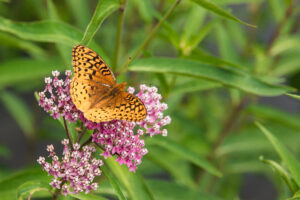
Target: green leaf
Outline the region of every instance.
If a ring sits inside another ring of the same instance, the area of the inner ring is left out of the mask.
[[[256,124],[265,135],[271,143],[280,157],[287,167],[291,173],[293,178],[294,178],[298,186],[300,186],[300,163],[286,148],[277,138],[262,125],[260,123],[256,122]]]
[[[286,87],[275,85],[270,84],[262,81],[249,74],[242,71],[228,69],[224,69],[217,67],[205,64],[191,60],[184,59],[170,58],[147,58],[138,60],[130,64],[129,69],[130,71],[134,71],[151,72],[172,74],[188,76],[203,79],[207,79],[233,87],[240,89],[247,92],[259,95],[266,96],[272,96],[279,95],[285,93],[291,89],[286,88]]]
[[[286,9],[284,6],[283,2],[279,0],[268,0],[268,2],[269,6],[274,18],[278,24],[283,18],[284,16],[284,13]]]
[[[106,159],[106,164],[108,164],[110,171],[114,173],[116,178],[118,178],[120,182],[126,189],[131,199],[136,200],[152,200],[154,199],[153,195],[144,181],[141,175],[137,173],[129,172],[129,169],[124,165],[120,166],[113,158],[110,158]]]
[[[300,96],[295,94],[289,94],[287,93],[286,95],[296,99],[299,100],[300,100]]]
[[[88,3],[86,0],[66,0],[66,2],[68,5],[72,13],[72,15],[75,19],[77,24],[78,24],[80,28],[83,28],[87,26],[89,22],[90,16],[89,4]]]
[[[135,3],[138,9],[139,14],[145,22],[150,23],[153,19],[155,10],[154,12],[154,10],[152,6],[153,6],[152,2],[149,0],[134,0],[133,2]]]
[[[298,131],[300,131],[300,125],[299,120],[300,122],[300,116],[291,113],[285,112],[275,108],[262,105],[252,105],[248,107],[247,106],[246,111],[247,113],[251,113],[252,114],[256,117],[258,117],[269,120],[270,121],[274,121],[275,123],[283,125],[283,126],[292,128]]]
[[[159,137],[155,137],[147,139],[146,143],[149,145],[158,145],[180,156],[184,159],[193,163],[201,168],[205,169],[208,172],[216,176],[221,177],[222,175],[220,171],[209,162],[205,159],[203,158],[199,155],[179,144],[164,137],[165,138]]]
[[[292,198],[288,198],[287,200],[300,200],[300,190],[298,191],[294,194]]]
[[[110,15],[120,7],[120,4],[118,0],[99,0],[99,2],[98,4],[91,20],[87,27],[81,42],[81,44],[86,45],[90,44],[89,43],[92,39],[97,31],[100,27],[102,23],[105,19],[107,17]]]
[[[38,58],[45,57],[46,55],[43,49],[31,42],[20,39],[9,34],[4,32],[0,32],[0,41],[1,45],[9,47],[12,47],[24,50],[25,51],[33,57]]]
[[[246,71],[247,70],[249,70],[243,66],[239,65],[235,63],[230,62],[230,61],[219,58],[208,53],[201,49],[196,49],[192,52],[193,53],[185,58],[190,59],[213,65],[218,66],[224,68],[239,68]]]
[[[23,22],[16,22],[0,17],[0,30],[11,33],[23,39],[35,41],[46,42],[52,42],[65,44],[73,46],[78,43],[83,35],[78,30],[67,24],[62,22],[52,21],[42,21],[29,23]]]
[[[276,162],[272,160],[267,160],[263,158],[263,156],[262,155],[259,159],[263,162],[271,166],[279,176],[283,177],[282,178],[288,186],[292,193],[295,193],[299,188],[292,177],[290,175],[283,167]]]
[[[191,0],[194,2],[205,9],[206,9],[213,12],[218,15],[225,18],[238,22],[251,27],[257,27],[255,26],[242,21],[239,19],[235,17],[221,8],[219,7],[215,4],[209,1],[205,0]]]
[[[40,169],[28,169],[30,170],[26,170],[18,172],[0,181],[0,192],[1,200],[11,200],[12,198],[17,196],[17,192],[19,187],[23,184],[29,181],[38,181],[50,183],[50,177],[46,175],[47,174]]]
[[[106,166],[103,166],[102,169],[103,172],[108,179],[111,185],[114,189],[117,195],[120,200],[126,200],[126,199],[122,192],[118,182],[115,179],[110,173]]]
[[[206,15],[206,11],[202,8],[198,6],[194,6],[194,2],[193,4],[192,2],[191,9],[188,14],[183,31],[181,38],[181,45],[183,42],[183,44],[187,43],[188,39],[189,41],[191,37],[196,34],[199,33],[201,27]],[[195,20],[196,19],[198,20]]]
[[[191,189],[172,182],[168,182],[163,180],[146,180],[149,185],[149,186],[153,192],[156,200],[173,200],[177,199],[198,200],[221,200],[220,198],[210,195],[202,193],[201,190]]]
[[[98,195],[93,194],[89,193],[89,194],[80,193],[78,194],[70,194],[70,196],[76,198],[76,199],[85,200],[107,200],[107,199]]]
[[[189,163],[184,161],[176,155],[170,152],[165,151],[163,148],[153,147],[155,146],[152,146],[148,147],[149,152],[146,157],[147,158],[169,172],[174,178],[177,182],[181,183],[188,186],[192,188],[196,188],[196,185],[193,179],[193,175],[189,169]]]
[[[41,80],[42,82],[42,78],[47,75],[50,75],[52,70],[62,70],[63,68],[58,60],[54,59],[48,60],[43,60],[23,59],[16,59],[12,60],[0,63],[0,88],[13,85],[17,83],[24,83],[30,81],[37,80]]]
[[[206,80],[190,80],[178,84],[172,89],[171,94],[172,95],[176,95],[178,94],[191,92],[207,90],[218,88],[222,86],[221,84]]]
[[[36,180],[34,181],[30,181],[26,182],[18,187],[17,192],[17,198],[19,199],[23,199],[27,197],[32,197],[32,196],[35,192],[44,191],[49,191],[49,194],[52,188],[49,184],[48,182],[38,181],[40,180]]]
[[[2,102],[6,108],[15,120],[27,137],[33,137],[34,131],[34,124],[33,117],[32,113],[26,104],[17,96],[7,91],[1,91],[0,94],[0,98]]]
[[[42,42],[50,42],[62,44],[73,47],[74,45],[78,44],[81,39],[83,35],[79,30],[66,23],[55,21],[43,21],[27,23],[28,22],[16,22],[0,17],[0,30],[6,32],[10,33],[19,37],[25,40],[28,40]],[[109,60],[107,55],[103,52],[99,46],[93,43],[89,46],[100,54],[106,61]],[[70,53],[71,55],[71,50]]]

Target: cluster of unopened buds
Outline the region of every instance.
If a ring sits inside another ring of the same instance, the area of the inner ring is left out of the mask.
[[[171,118],[162,114],[168,108],[166,103],[161,102],[162,97],[158,92],[157,87],[149,87],[145,85],[140,85],[140,91],[135,94],[144,104],[147,110],[147,115],[144,121],[138,122],[134,122],[115,120],[108,122],[104,122],[96,123],[88,120],[84,117],[83,113],[76,108],[72,101],[70,94],[71,71],[67,70],[65,73],[65,79],[59,79],[60,72],[56,71],[52,72],[53,78],[49,77],[45,78],[46,87],[43,91],[39,93],[39,105],[55,119],[63,118],[67,121],[72,122],[79,120],[83,123],[86,128],[95,131],[91,137],[91,141],[104,150],[101,154],[104,158],[116,156],[116,161],[127,166],[129,170],[135,172],[136,168],[142,162],[142,158],[148,151],[145,147],[145,143],[142,137],[147,134],[151,136],[161,134],[167,137],[167,130],[163,128],[171,122]],[[102,164],[102,161],[91,158],[94,151],[93,146],[83,146],[81,151],[78,144],[74,144],[72,153],[67,148],[68,144],[64,140],[65,147],[63,161],[60,162],[54,152],[52,146],[48,146],[48,150],[52,159],[52,164],[45,162],[44,158],[40,157],[38,161],[48,173],[55,176],[51,184],[54,188],[62,189],[63,193],[66,194],[71,192],[76,193],[83,191],[88,192],[97,188],[97,184],[92,182],[91,177],[99,176],[101,172],[99,168]],[[74,160],[84,159],[85,164],[94,172],[80,171],[81,170],[87,170],[80,167],[74,168],[71,163],[76,163],[76,166],[81,164]],[[129,87],[128,92],[134,94],[134,87]],[[65,175],[72,172],[72,179]],[[65,158],[70,160],[64,162]],[[90,154],[90,157],[85,156]]]

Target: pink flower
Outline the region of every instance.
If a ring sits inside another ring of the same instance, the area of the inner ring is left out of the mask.
[[[91,190],[97,190],[98,184],[93,182],[94,178],[101,175],[101,170],[98,168],[103,165],[103,161],[92,157],[93,153],[97,150],[92,146],[84,146],[80,150],[80,145],[76,143],[73,146],[74,151],[70,151],[68,147],[69,141],[66,139],[61,142],[64,146],[63,157],[60,162],[58,158],[55,154],[53,145],[48,145],[47,150],[50,152],[49,155],[52,159],[51,163],[46,162],[44,157],[39,157],[37,162],[42,165],[43,169],[49,173],[47,174],[55,176],[50,184],[53,188],[62,189],[63,194],[66,195],[70,193],[76,193],[83,192],[87,193]]]

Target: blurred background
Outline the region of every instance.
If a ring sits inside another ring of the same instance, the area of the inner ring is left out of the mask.
[[[299,159],[300,125],[300,101],[284,95],[269,97],[252,94],[212,81],[193,79],[189,77],[151,73],[129,72],[120,76],[118,82],[125,81],[136,88],[141,82],[157,86],[169,105],[168,113],[173,121],[168,127],[168,138],[172,139],[200,156],[205,157],[217,166],[223,174],[222,179],[206,173],[197,166],[160,147],[148,145],[149,153],[138,170],[145,178],[170,182],[223,199],[264,200],[286,199],[292,195],[285,183],[272,168],[260,160],[259,156],[281,162],[273,148],[260,130],[254,125],[254,121],[260,121],[270,129],[295,156]],[[56,150],[61,148],[60,141],[65,135],[63,127],[40,108],[34,95],[34,91],[42,91],[44,87],[44,76],[50,76],[52,70],[64,71],[71,68],[71,50],[74,43],[67,44],[68,38],[60,37],[62,33],[71,36],[83,33],[91,18],[98,2],[94,0],[0,0],[0,180],[19,170],[35,166],[38,155],[46,156],[45,148],[47,144],[54,143]],[[228,66],[253,75],[270,84],[284,84],[296,89],[300,89],[300,2],[293,0],[223,0],[213,1],[217,5],[241,20],[258,27],[254,28],[225,18],[203,8],[193,1],[183,0],[160,28],[155,36],[143,51],[141,58],[156,56],[173,57],[189,59],[216,66]],[[119,58],[114,62],[115,48],[120,11],[112,13],[104,22],[93,39],[101,49],[100,54],[116,73],[136,48],[147,36],[172,4],[174,0],[128,0],[126,4],[125,15]],[[65,29],[47,22],[54,21],[69,27]],[[28,23],[41,23],[36,31]],[[213,150],[214,157],[209,156]],[[164,86],[167,81],[169,87]]]

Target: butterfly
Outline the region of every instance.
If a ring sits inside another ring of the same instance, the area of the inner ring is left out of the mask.
[[[134,121],[136,122],[144,120],[147,114],[146,108],[143,103],[139,98],[132,94],[124,91],[126,87],[126,83],[117,84],[114,75],[109,67],[99,55],[94,51],[82,45],[76,45],[72,51],[72,60],[74,75],[71,82],[70,89],[71,98],[77,109],[83,112],[85,118],[94,122],[102,122],[114,120],[119,120]]]

